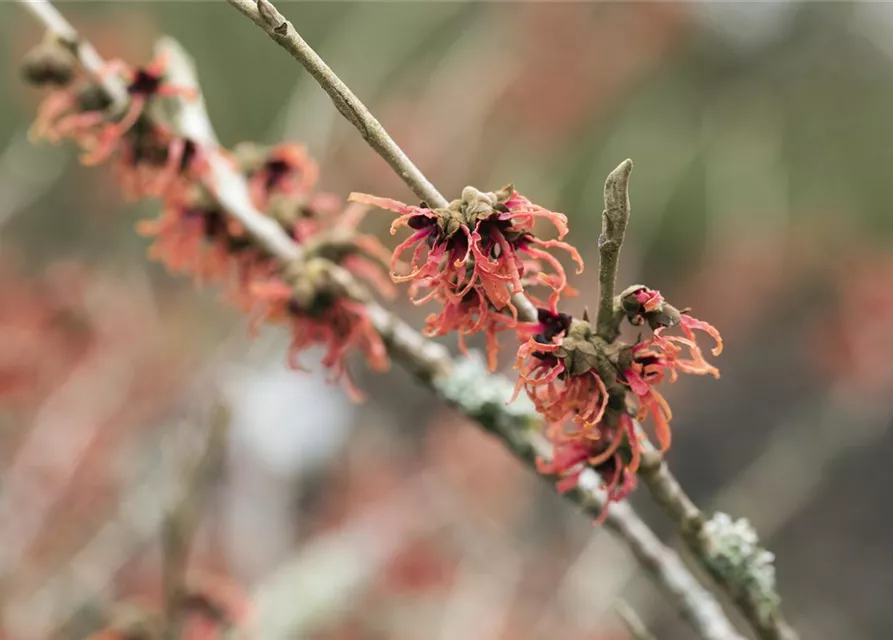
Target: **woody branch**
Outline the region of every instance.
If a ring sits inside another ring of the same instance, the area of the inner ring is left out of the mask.
[[[481,369],[476,369],[474,361],[454,366],[447,352],[439,345],[425,338],[379,305],[367,302],[367,307],[393,358],[465,415],[502,440],[516,456],[532,467],[538,457],[551,457],[550,444],[533,428],[539,420],[539,415],[522,407],[508,406],[512,384],[500,376],[493,376]],[[705,639],[741,640],[714,598],[686,568],[677,554],[663,544],[629,506],[624,504],[607,512],[605,526],[620,538],[655,581],[673,600],[682,614]],[[567,496],[594,519],[604,511],[606,504],[597,475],[590,470],[590,483]],[[172,62],[170,74],[179,84],[197,84],[182,50],[171,41],[166,49]],[[200,130],[210,128],[209,119],[198,100],[180,104],[181,122],[190,122]],[[231,176],[232,181],[241,181],[241,176]],[[274,233],[284,235],[276,226]]]
[[[748,565],[747,559],[742,560],[737,571],[721,570],[723,550],[716,540],[712,540],[703,525],[708,519],[695,505],[669,470],[659,453],[646,444],[643,454],[642,478],[654,497],[681,532],[688,548],[721,588],[732,600],[761,638],[768,640],[796,640],[797,634],[784,618],[779,607],[780,600],[773,584],[769,587],[765,581],[755,580],[751,572],[759,570]],[[446,200],[418,170],[359,99],[304,40],[293,26],[269,0],[227,0],[230,4],[260,27],[278,44],[298,60],[330,96],[338,109],[360,132],[374,150],[380,154],[415,193],[435,206],[444,206]],[[605,206],[602,235],[600,239],[599,304],[596,325],[597,333],[610,344],[618,337],[622,313],[619,299],[615,295],[615,285],[620,253],[630,212],[628,185],[632,162],[626,159],[608,176],[605,186]],[[512,297],[522,319],[536,319],[535,307],[522,293]],[[642,430],[636,425],[637,434]]]
[[[502,438],[518,456],[531,463],[537,451],[537,436],[528,428],[538,420],[533,414],[525,416],[520,425],[506,418],[503,402],[497,403],[498,408],[488,405],[483,413],[479,413],[481,406],[469,406],[467,398],[450,394],[450,384],[455,382],[451,363],[442,349],[429,342],[377,305],[366,305],[376,328],[382,333],[395,360],[402,362],[421,379],[436,388],[443,398],[456,404],[470,417],[478,419],[486,428],[495,415],[502,427],[488,426]],[[300,258],[301,250],[277,227],[255,209],[247,197],[243,178],[226,166],[216,146],[208,144],[213,169],[208,186],[228,214],[242,222],[258,246],[285,265]],[[82,45],[74,31],[48,3],[31,3],[30,10],[61,38],[69,43],[73,52],[80,57],[83,52],[93,50]],[[676,567],[664,560],[675,557],[659,547],[651,549],[651,556],[659,561],[646,566],[669,594],[679,594],[679,589],[663,580],[663,575],[677,575],[677,569],[684,570],[681,564]],[[601,511],[604,499],[594,486],[579,488],[569,497],[591,511],[594,505]],[[704,600],[695,594],[694,599],[702,609],[691,611],[691,602],[679,602],[680,609],[692,620],[717,619],[713,614],[712,599]],[[608,513],[608,527],[619,532],[630,532],[628,514],[622,511],[617,514]],[[115,104],[122,106],[115,96],[121,95],[120,80],[115,84],[114,76],[99,78]],[[737,637],[716,606],[724,636],[699,628],[704,637]],[[630,534],[625,540],[635,550],[645,544]],[[95,74],[102,60],[88,60],[87,68]],[[196,130],[189,134],[203,140],[208,137]],[[475,376],[479,383],[485,374]],[[667,573],[654,572],[655,567]]]

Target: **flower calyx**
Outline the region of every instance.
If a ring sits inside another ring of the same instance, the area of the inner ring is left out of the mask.
[[[514,192],[514,186],[510,184],[494,192],[483,192],[472,186],[466,186],[463,190],[460,198],[452,201],[447,207],[432,210],[436,215],[436,221],[441,237],[448,238],[456,234],[463,226],[470,229],[474,229],[478,222],[482,222],[499,213],[509,213],[506,203]]]
[[[566,375],[581,376],[591,371],[595,372],[602,380],[611,395],[622,396],[625,390],[617,382],[618,374],[626,358],[631,358],[629,345],[619,342],[612,344],[599,337],[589,319],[588,310],[583,313],[582,320],[563,313],[554,313],[545,309],[538,309],[538,325],[544,330],[535,337],[535,341],[556,344],[558,348],[551,354],[562,362]]]
[[[637,284],[629,287],[616,297],[615,309],[618,305],[632,325],[637,326],[647,323],[652,330],[660,328],[669,328],[679,324],[683,314],[687,313],[688,309],[680,310],[666,302],[660,293],[645,286]]]
[[[292,293],[288,303],[289,310],[295,314],[313,317],[324,314],[336,300],[344,298],[363,303],[369,301],[370,297],[366,289],[353,278],[351,274],[331,260],[316,256],[306,256],[300,260],[291,263],[283,269],[282,278],[290,286]]]
[[[76,73],[77,62],[68,44],[53,34],[48,34],[43,41],[31,49],[24,57],[21,68],[21,73],[24,80],[30,84],[37,86],[63,87],[69,85]]]

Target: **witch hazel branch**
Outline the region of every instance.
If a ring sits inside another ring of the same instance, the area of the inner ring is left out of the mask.
[[[230,0],[310,70],[342,112],[423,201],[416,206],[368,194],[352,194],[347,202],[316,189],[319,168],[301,145],[288,143],[266,148],[246,143],[230,151],[203,137],[185,135],[165,113],[172,104],[185,110],[199,98],[196,87],[172,81],[166,55],[142,66],[105,62],[69,28],[57,23],[48,3],[25,3],[49,28],[47,37],[24,61],[25,78],[51,91],[39,109],[32,136],[55,143],[68,140],[80,147],[85,165],[113,161],[124,193],[131,198],[160,198],[163,207],[158,218],[138,224],[139,232],[154,239],[149,254],[172,271],[220,288],[227,302],[252,316],[252,330],[262,323],[286,325],[290,332],[289,364],[301,369],[300,354],[313,345],[324,348],[323,364],[355,400],[362,396],[347,371],[348,355],[358,352],[372,369],[383,370],[397,357],[423,379],[442,380],[453,366],[437,349],[379,306],[374,296],[391,299],[405,282],[412,301],[432,306],[423,333],[431,338],[456,333],[461,351],[466,337],[481,333],[486,339],[488,369],[497,369],[499,348],[514,340],[517,345],[515,398],[523,392],[536,410],[551,451],[536,458],[539,472],[556,477],[558,491],[579,494],[581,476],[597,471],[608,502],[619,502],[634,488],[642,460],[656,455],[639,422],[650,421],[661,453],[671,446],[671,409],[658,388],[681,373],[719,376],[697,340],[707,335],[715,357],[723,348],[717,329],[668,303],[657,290],[638,284],[614,295],[614,280],[629,213],[627,185],[632,163],[626,160],[607,179],[603,235],[600,241],[600,296],[596,321],[560,312],[562,299],[576,295],[558,255],[569,256],[581,273],[584,262],[569,242],[567,216],[532,203],[511,185],[491,192],[467,186],[458,198],[448,202],[411,162],[372,115],[267,0]],[[391,252],[357,228],[371,206],[397,213],[391,232],[409,228],[409,235]],[[795,638],[775,606],[768,622],[748,618],[763,638]],[[693,620],[716,619],[715,608],[699,599],[682,607]],[[522,458],[535,449],[526,433],[504,438]],[[697,623],[703,637],[737,637],[726,620],[714,634],[709,623]],[[624,322],[645,333],[629,344],[618,339]],[[595,520],[626,532],[603,503]],[[224,191],[244,182],[244,201],[234,202]],[[644,477],[667,484],[665,468]],[[711,610],[710,616],[690,614],[697,605]],[[553,230],[543,235],[541,221]],[[718,581],[728,591],[736,586]]]

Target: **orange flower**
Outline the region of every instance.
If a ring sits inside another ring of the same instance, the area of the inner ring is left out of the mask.
[[[309,155],[303,145],[295,143],[284,143],[271,148],[260,162],[259,166],[246,166],[249,182],[249,189],[252,200],[256,207],[265,209],[271,197],[278,194],[293,196],[302,196],[312,191],[318,181],[319,173],[318,165]]]
[[[520,371],[514,397],[524,388],[538,410],[551,425],[563,424],[568,418],[585,430],[600,422],[608,406],[609,393],[598,369],[597,346],[591,341],[593,337],[589,323],[585,320],[576,320],[565,314],[554,313],[545,309],[538,309],[538,322],[522,327],[522,333],[534,334],[519,348],[516,366]]]
[[[553,451],[551,460],[547,461],[540,458],[536,460],[537,469],[540,473],[557,476],[556,489],[562,494],[577,488],[581,473],[588,467],[598,472],[602,480],[601,488],[605,491],[608,504],[622,500],[634,490],[636,485],[635,473],[639,464],[637,440],[633,434],[634,426],[629,416],[625,414],[620,414],[618,427],[611,431],[605,423],[600,423],[600,438],[552,437]],[[632,460],[627,460],[627,452],[620,447],[623,442],[635,443],[631,446]],[[607,516],[607,504],[595,522],[599,523]]]
[[[289,349],[289,365],[296,369],[304,369],[298,359],[301,352],[315,345],[321,345],[326,351],[321,363],[333,372],[332,381],[343,380],[348,395],[357,402],[364,397],[350,378],[346,365],[346,356],[352,349],[358,349],[364,356],[369,366],[376,371],[384,371],[390,366],[385,346],[367,314],[365,306],[360,302],[321,288],[312,292],[311,300],[301,300],[294,294],[294,288],[279,279],[272,278],[266,281],[256,282],[250,288],[258,304],[252,322],[253,331],[262,320],[274,324],[287,324],[291,333],[291,343]]]
[[[630,363],[623,371],[623,377],[634,397],[638,407],[635,418],[642,420],[651,415],[655,425],[655,430],[662,452],[670,447],[671,437],[669,423],[672,417],[672,411],[663,396],[655,387],[667,378],[672,382],[676,380],[679,372],[697,375],[712,375],[718,379],[720,373],[716,367],[707,362],[696,340],[695,329],[703,331],[716,341],[711,354],[720,355],[723,346],[721,337],[716,329],[709,324],[690,316],[687,311],[680,312],[665,302],[659,292],[642,287],[621,296],[631,322],[641,324],[646,321],[654,328],[653,337],[639,342],[630,349]],[[663,335],[674,325],[679,326],[685,337]]]
[[[121,139],[141,118],[149,102],[156,97],[166,97],[181,96],[193,99],[197,93],[194,89],[165,83],[164,79],[166,59],[162,55],[143,67],[132,67],[123,61],[119,60],[108,62],[102,74],[121,74],[125,79],[130,100],[127,110],[116,122],[104,122],[97,135],[87,146],[87,151],[82,157],[82,162],[87,165],[96,165],[108,158],[116,149]]]
[[[139,234],[156,238],[149,249],[149,257],[161,262],[173,273],[191,275],[199,286],[214,285],[222,287],[227,298],[242,310],[249,310],[254,303],[247,288],[255,277],[272,274],[274,264],[251,245],[242,226],[215,206],[178,198],[166,205],[158,219],[138,223]]]

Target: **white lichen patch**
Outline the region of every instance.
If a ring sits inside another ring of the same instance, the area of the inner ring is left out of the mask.
[[[488,426],[497,429],[538,418],[536,410],[526,394],[522,394],[514,401],[510,402],[514,389],[512,382],[504,377],[490,374],[482,358],[475,353],[473,356],[457,361],[449,375],[435,382],[436,390],[446,399],[462,408],[465,413],[478,417],[488,417],[492,422]]]
[[[704,533],[709,543],[709,560],[715,569],[732,582],[757,593],[759,597],[761,615],[767,616],[781,603],[776,589],[776,580],[774,562],[774,554],[760,546],[757,533],[749,521],[744,517],[734,521],[729,514],[718,512],[705,524]]]

